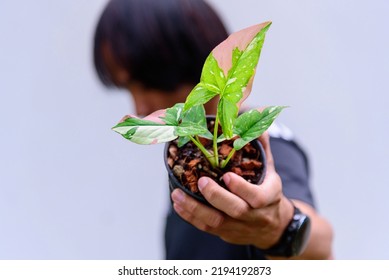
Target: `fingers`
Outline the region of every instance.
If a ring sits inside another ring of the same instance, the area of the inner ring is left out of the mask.
[[[224,221],[224,215],[220,212],[197,201],[186,194],[182,190],[177,189],[172,192],[173,207],[176,212],[185,220],[193,225],[199,229],[204,231],[211,232],[216,228],[218,228]]]
[[[246,224],[237,220],[231,218],[216,209],[207,206],[197,201],[178,189],[177,189],[172,192],[173,207],[177,214],[186,221],[190,223],[197,228],[201,230],[218,236],[224,240],[232,242],[237,244],[250,237],[248,228]]]
[[[230,217],[240,220],[245,219],[251,207],[242,199],[219,185],[211,179],[207,177],[201,177],[198,182],[198,186],[201,192],[207,201],[216,208],[225,213]]]
[[[179,190],[175,190],[172,194],[175,209],[183,218],[191,223],[196,223],[196,227],[201,228],[207,227],[216,228],[222,224],[225,220],[225,217],[230,217],[237,220],[246,220],[251,218],[251,207],[240,197],[220,186],[210,178],[203,177],[199,179],[198,185],[201,192],[207,201],[217,209],[215,209],[203,205]]]
[[[234,173],[230,172],[226,173],[223,177],[223,179],[227,186],[230,192],[241,198],[244,201],[252,208],[257,209],[263,208],[278,201],[281,197],[282,192],[282,188],[281,181],[277,173],[268,171],[265,178],[264,182],[260,185],[252,184],[248,182],[243,178]]]
[[[270,142],[270,138],[268,133],[267,131],[263,133],[258,139],[261,143],[265,151],[266,161],[267,167],[268,172],[269,170],[275,172],[274,161],[273,156],[271,151]]]
[[[249,206],[256,209],[264,207],[280,200],[282,193],[282,182],[275,170],[273,157],[270,146],[269,135],[266,131],[259,139],[265,151],[266,165],[267,166],[265,179],[261,185],[255,185],[248,182],[246,180],[232,172],[226,173],[223,177],[223,179],[230,191],[248,203]]]

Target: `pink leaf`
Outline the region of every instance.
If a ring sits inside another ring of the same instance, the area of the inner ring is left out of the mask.
[[[214,57],[217,61],[219,66],[223,71],[226,77],[228,75],[228,71],[232,68],[232,52],[236,47],[240,50],[245,50],[248,45],[253,39],[260,31],[272,22],[265,22],[260,24],[254,25],[239,31],[231,34],[227,39],[214,48],[212,52]],[[238,102],[239,108],[243,101],[247,98],[251,91],[254,78],[254,74],[243,93],[243,98]]]
[[[166,112],[166,109],[160,109],[145,117],[144,119],[147,120],[153,121],[157,123],[164,124],[166,123],[160,118],[163,117],[164,117]]]
[[[229,37],[213,49],[212,53],[215,58],[218,62],[219,67],[224,70],[223,71],[226,77],[228,73],[232,66],[232,58],[231,54],[236,47],[240,50],[244,50],[256,35],[262,29],[272,22],[266,22],[252,26],[231,34]]]
[[[165,124],[161,118],[159,117],[164,117],[166,112],[166,109],[160,109],[143,118],[143,120],[147,120],[152,121],[156,123],[163,124]],[[125,121],[127,119],[132,118],[141,119],[137,116],[133,115],[129,114],[130,115],[126,115],[119,121],[121,122]]]

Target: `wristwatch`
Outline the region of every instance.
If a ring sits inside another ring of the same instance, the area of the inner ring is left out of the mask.
[[[294,212],[292,220],[289,223],[282,235],[279,241],[274,245],[268,249],[262,250],[265,255],[274,256],[278,256],[289,257],[296,256],[302,253],[306,246],[310,235],[311,224],[310,219],[307,215],[303,214],[298,208],[294,206]]]

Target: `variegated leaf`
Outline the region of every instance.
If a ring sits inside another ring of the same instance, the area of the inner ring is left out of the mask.
[[[251,110],[240,115],[236,120],[234,127],[234,133],[240,137],[234,141],[234,148],[237,150],[241,149],[244,146],[251,141],[257,138],[265,132],[270,126],[276,118],[285,107],[283,106],[273,106],[265,108],[262,112],[255,110]]]
[[[140,144],[155,144],[172,141],[178,137],[175,132],[177,126],[171,126],[154,122],[147,120],[135,118],[127,118],[122,122],[111,128],[116,132],[120,134],[125,138],[135,143]]]

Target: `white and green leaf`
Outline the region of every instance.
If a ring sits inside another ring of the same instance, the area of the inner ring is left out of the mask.
[[[209,135],[210,133],[207,128],[204,107],[201,105],[193,107],[187,112],[183,113],[183,103],[178,103],[170,109],[157,111],[143,119],[131,116],[127,118],[112,128],[112,129],[120,134],[125,138],[133,142],[140,144],[155,144],[172,141],[178,137],[183,137],[199,135]]]
[[[178,137],[175,131],[177,126],[172,126],[154,122],[152,121],[131,117],[126,119],[112,128],[116,132],[120,134],[125,138],[135,143],[140,144],[155,144],[167,142],[174,140]]]

